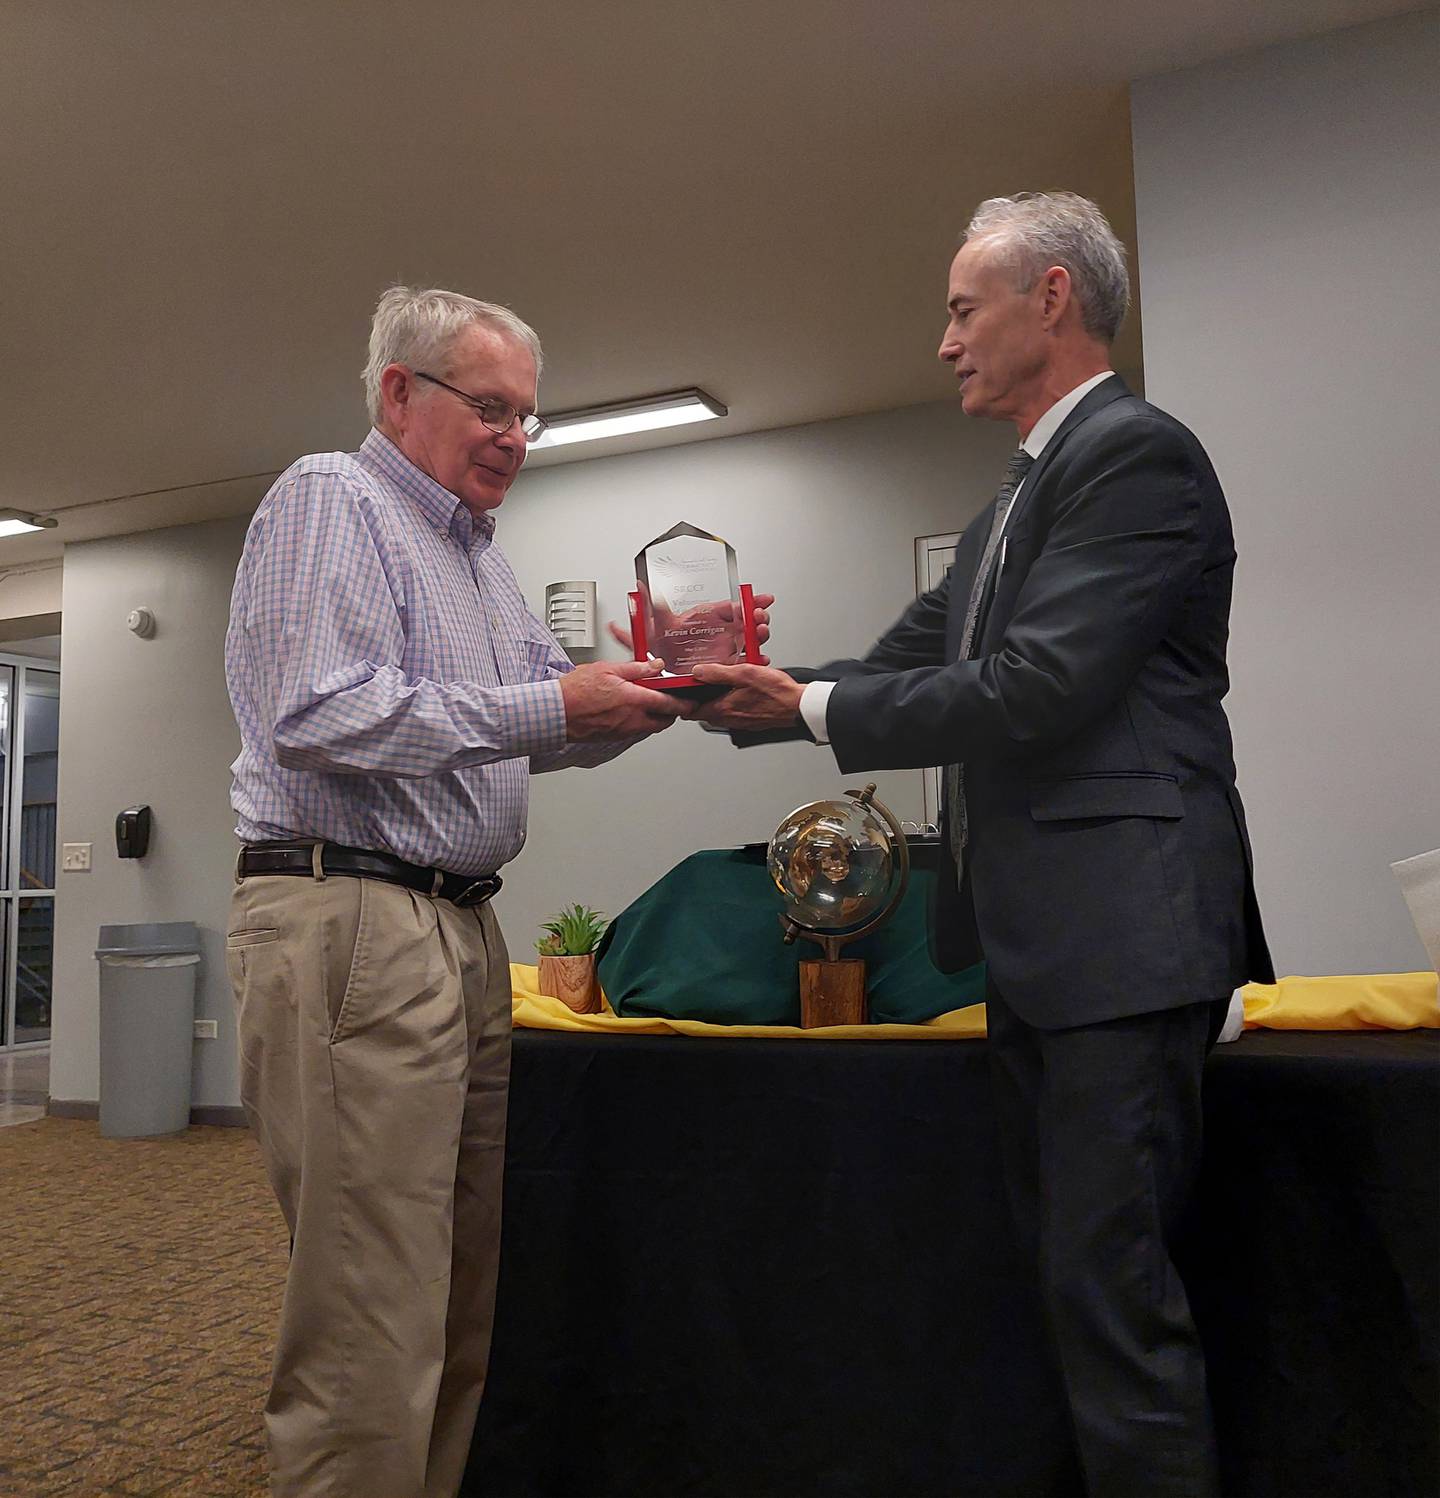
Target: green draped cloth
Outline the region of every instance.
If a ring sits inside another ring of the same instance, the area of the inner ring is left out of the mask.
[[[823,955],[818,945],[802,938],[786,947],[780,922],[783,902],[767,871],[763,845],[740,849],[697,852],[680,863],[614,919],[599,949],[598,974],[611,1007],[620,1016],[653,1016],[740,1025],[798,1025],[800,1017],[798,962]],[[948,976],[935,969],[926,946],[926,909],[936,873],[915,868],[904,900],[889,921],[867,936],[844,947],[842,956],[863,958],[867,965],[869,1020],[874,1023],[922,1023],[948,1011],[984,1001],[984,964]]]

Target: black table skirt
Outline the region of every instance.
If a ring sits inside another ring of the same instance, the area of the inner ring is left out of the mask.
[[[982,1042],[833,1042],[584,1035],[516,1032],[501,1276],[491,1373],[465,1492],[490,1498],[669,1495],[996,1495],[1073,1492],[1074,1474],[1054,1464],[1056,1409],[1037,1311],[1017,1267],[999,1177]],[[1213,1055],[1207,1077],[1207,1166],[1185,1265],[1209,1359],[1227,1494],[1295,1497],[1435,1494],[1440,1468],[1440,1032],[1311,1035],[1254,1032]]]

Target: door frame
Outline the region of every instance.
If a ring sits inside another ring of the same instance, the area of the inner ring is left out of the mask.
[[[12,699],[10,705],[10,745],[0,817],[0,833],[6,853],[4,878],[0,883],[0,900],[4,906],[4,961],[0,976],[0,1054],[21,1053],[50,1045],[50,1037],[18,1042],[14,1040],[17,993],[18,949],[20,903],[23,898],[51,898],[53,907],[57,889],[31,889],[19,887],[22,819],[17,810],[22,804],[25,757],[25,686],[27,671],[38,670],[61,676],[61,661],[9,653],[0,648],[0,665],[14,668]],[[58,878],[58,846],[54,861]],[[56,797],[58,806],[58,764]]]
[[[917,596],[939,585],[953,559],[963,533],[962,531],[915,537],[915,563]],[[942,786],[940,767],[922,769],[924,822],[927,827],[932,826],[938,831],[940,825]]]

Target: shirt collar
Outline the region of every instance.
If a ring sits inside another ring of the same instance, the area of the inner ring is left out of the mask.
[[[453,537],[467,552],[473,545],[488,546],[493,536],[495,518],[488,514],[477,520],[457,497],[409,460],[394,443],[377,429],[372,427],[356,455],[362,463],[387,481],[414,503],[428,521],[442,534]]]
[[[1063,422],[1088,392],[1113,375],[1114,371],[1108,369],[1092,377],[1063,396],[1040,417],[1021,446],[1033,459],[1038,459]]]

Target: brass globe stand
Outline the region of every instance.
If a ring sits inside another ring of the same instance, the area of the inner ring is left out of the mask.
[[[806,924],[788,912],[780,917],[787,946],[800,935],[822,946],[824,960],[804,959],[799,965],[802,1028],[842,1025],[861,1025],[867,1023],[866,972],[864,960],[840,958],[842,946],[872,932],[893,914],[907,891],[910,867],[907,839],[897,819],[875,795],[876,785],[870,782],[862,791],[847,790],[845,794],[863,811],[873,811],[888,827],[898,863],[898,877],[892,874],[891,894],[884,907],[851,929],[833,931]],[[803,808],[786,819],[787,823],[811,808]],[[816,810],[826,803],[813,803]]]

